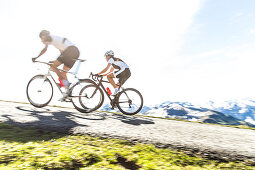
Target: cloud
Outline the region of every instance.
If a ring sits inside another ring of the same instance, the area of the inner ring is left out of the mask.
[[[255,33],[255,27],[254,29],[250,29],[249,34],[254,35]]]
[[[190,99],[188,101],[194,100],[194,98],[201,100],[224,100],[244,98],[251,98],[255,96],[250,92],[254,91],[255,81],[252,77],[255,71],[254,65],[255,61],[254,56],[255,56],[254,43],[249,43],[241,45],[231,46],[191,56],[180,56],[185,62],[179,67],[181,68],[176,68],[175,74],[183,78],[176,85],[172,85],[177,88],[179,84],[185,84],[183,87],[184,91],[180,94],[178,94]]]

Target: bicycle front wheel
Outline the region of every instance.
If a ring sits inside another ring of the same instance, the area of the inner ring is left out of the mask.
[[[91,112],[96,110],[102,106],[104,99],[104,95],[102,89],[97,86],[98,85],[91,84],[82,88],[79,95],[79,100],[82,107],[88,111],[86,112]]]
[[[26,91],[27,97],[30,103],[34,106],[40,108],[46,106],[51,101],[53,94],[53,88],[52,84],[48,78],[43,75],[37,75],[33,77],[28,83]]]
[[[142,109],[143,105],[143,98],[141,94],[138,90],[131,88],[127,88],[120,92],[117,97],[117,103],[116,103],[119,110],[124,114],[128,115],[132,115],[136,114]]]

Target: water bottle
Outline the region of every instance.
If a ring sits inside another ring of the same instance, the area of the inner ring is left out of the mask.
[[[112,93],[109,87],[106,88],[108,94],[111,95]]]

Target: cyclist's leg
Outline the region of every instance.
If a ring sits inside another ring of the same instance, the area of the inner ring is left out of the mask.
[[[115,88],[116,88],[116,85],[113,79],[114,78],[115,78],[114,74],[112,73],[108,75],[107,74],[107,78],[111,85]]]
[[[67,76],[66,75],[67,73],[66,72],[62,72],[62,76],[64,80],[68,80]],[[63,70],[68,71],[72,68],[67,67],[69,66],[64,65],[63,68]]]
[[[69,57],[65,57],[63,60],[64,66],[63,65],[63,70],[68,71],[72,68],[75,62],[76,61],[71,58],[73,57],[67,56]],[[67,88],[70,84],[70,81],[69,83],[67,76],[67,72],[63,72],[65,71],[61,72],[62,74],[62,80],[66,87],[67,85]]]
[[[68,73],[63,71],[61,73],[61,79],[66,89],[67,90],[63,93],[63,97],[58,100],[61,101],[65,101],[65,99],[70,93],[70,88],[69,90],[70,83],[67,78],[66,74]],[[63,69],[63,70],[68,71],[71,69],[72,68],[70,68],[64,64]]]
[[[124,71],[117,76],[118,79],[119,77],[119,83],[121,87],[130,77],[131,75],[130,69],[125,69],[125,71]]]
[[[79,51],[77,47],[73,46],[71,46],[67,48],[61,55],[58,59],[60,61],[64,64],[63,69],[63,70],[68,71],[72,68],[76,61],[75,59],[78,59],[79,55]],[[68,79],[66,75],[66,72],[62,72],[62,75],[61,75],[63,82],[66,82],[66,84],[69,84]]]
[[[69,68],[69,70],[71,69],[76,61],[75,59],[78,59],[80,54],[78,48],[74,46],[69,46],[61,55],[59,58],[59,60],[61,60],[64,64],[65,66]]]
[[[56,61],[53,61],[51,66],[51,70],[55,72],[62,81],[63,78],[62,74],[57,67],[61,65],[62,63],[62,62],[58,60],[54,60]]]

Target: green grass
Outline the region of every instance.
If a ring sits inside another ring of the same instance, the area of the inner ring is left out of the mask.
[[[166,169],[183,169],[187,170],[208,169],[255,169],[255,166],[249,166],[236,162],[231,162],[225,163],[213,160],[208,160],[197,157],[189,156],[179,152],[167,149],[160,149],[156,148],[152,145],[139,143],[133,144],[127,141],[114,139],[106,139],[95,137],[91,137],[83,135],[71,135],[61,134],[54,132],[49,132],[28,128],[22,128],[0,123],[0,169],[72,169],[123,169],[127,168],[152,170],[153,169],[157,169],[161,170]]]

